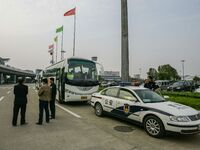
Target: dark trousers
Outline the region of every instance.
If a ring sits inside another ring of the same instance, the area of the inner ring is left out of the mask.
[[[50,107],[51,117],[54,118],[55,118],[55,100],[56,99],[50,101]]]
[[[24,124],[25,122],[25,116],[26,108],[26,104],[14,104],[13,111],[13,117],[12,124],[15,125],[17,124],[17,120],[19,111],[20,109],[21,115],[21,124]]]
[[[39,121],[37,122],[42,123],[43,121],[43,112],[45,109],[46,118],[46,122],[49,122],[49,112],[48,105],[48,101],[39,100]]]

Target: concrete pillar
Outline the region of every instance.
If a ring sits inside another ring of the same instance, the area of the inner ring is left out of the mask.
[[[7,82],[6,74],[3,74],[4,83],[8,83]]]
[[[17,77],[16,75],[13,75],[13,83],[15,84],[17,80],[16,81]]]
[[[3,73],[0,73],[0,84],[3,84],[4,80]]]
[[[129,81],[129,51],[128,34],[128,7],[127,0],[121,0],[121,35],[122,33],[121,42],[121,73],[122,81]]]

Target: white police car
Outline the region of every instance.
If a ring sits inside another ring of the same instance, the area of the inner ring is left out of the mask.
[[[183,134],[194,134],[200,132],[200,112],[190,107],[181,104],[168,101],[156,93],[148,89],[140,87],[132,87],[134,86],[122,87],[119,86],[115,87],[109,87],[99,92],[92,95],[91,104],[94,107],[96,116],[102,116],[105,111],[117,117],[128,119],[130,119],[137,123],[141,124],[149,135],[155,137],[162,137],[167,131],[180,133]]]

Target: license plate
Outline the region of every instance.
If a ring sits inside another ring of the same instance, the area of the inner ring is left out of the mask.
[[[87,99],[87,96],[81,96],[82,101],[83,100]]]

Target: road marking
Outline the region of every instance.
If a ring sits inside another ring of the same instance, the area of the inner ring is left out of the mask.
[[[8,91],[7,94],[8,94],[12,91]]]
[[[4,98],[4,97],[3,95],[0,99],[1,102]]]
[[[80,118],[82,117],[73,112],[63,107],[58,104],[55,104],[55,105],[65,111],[74,116],[78,118]]]

